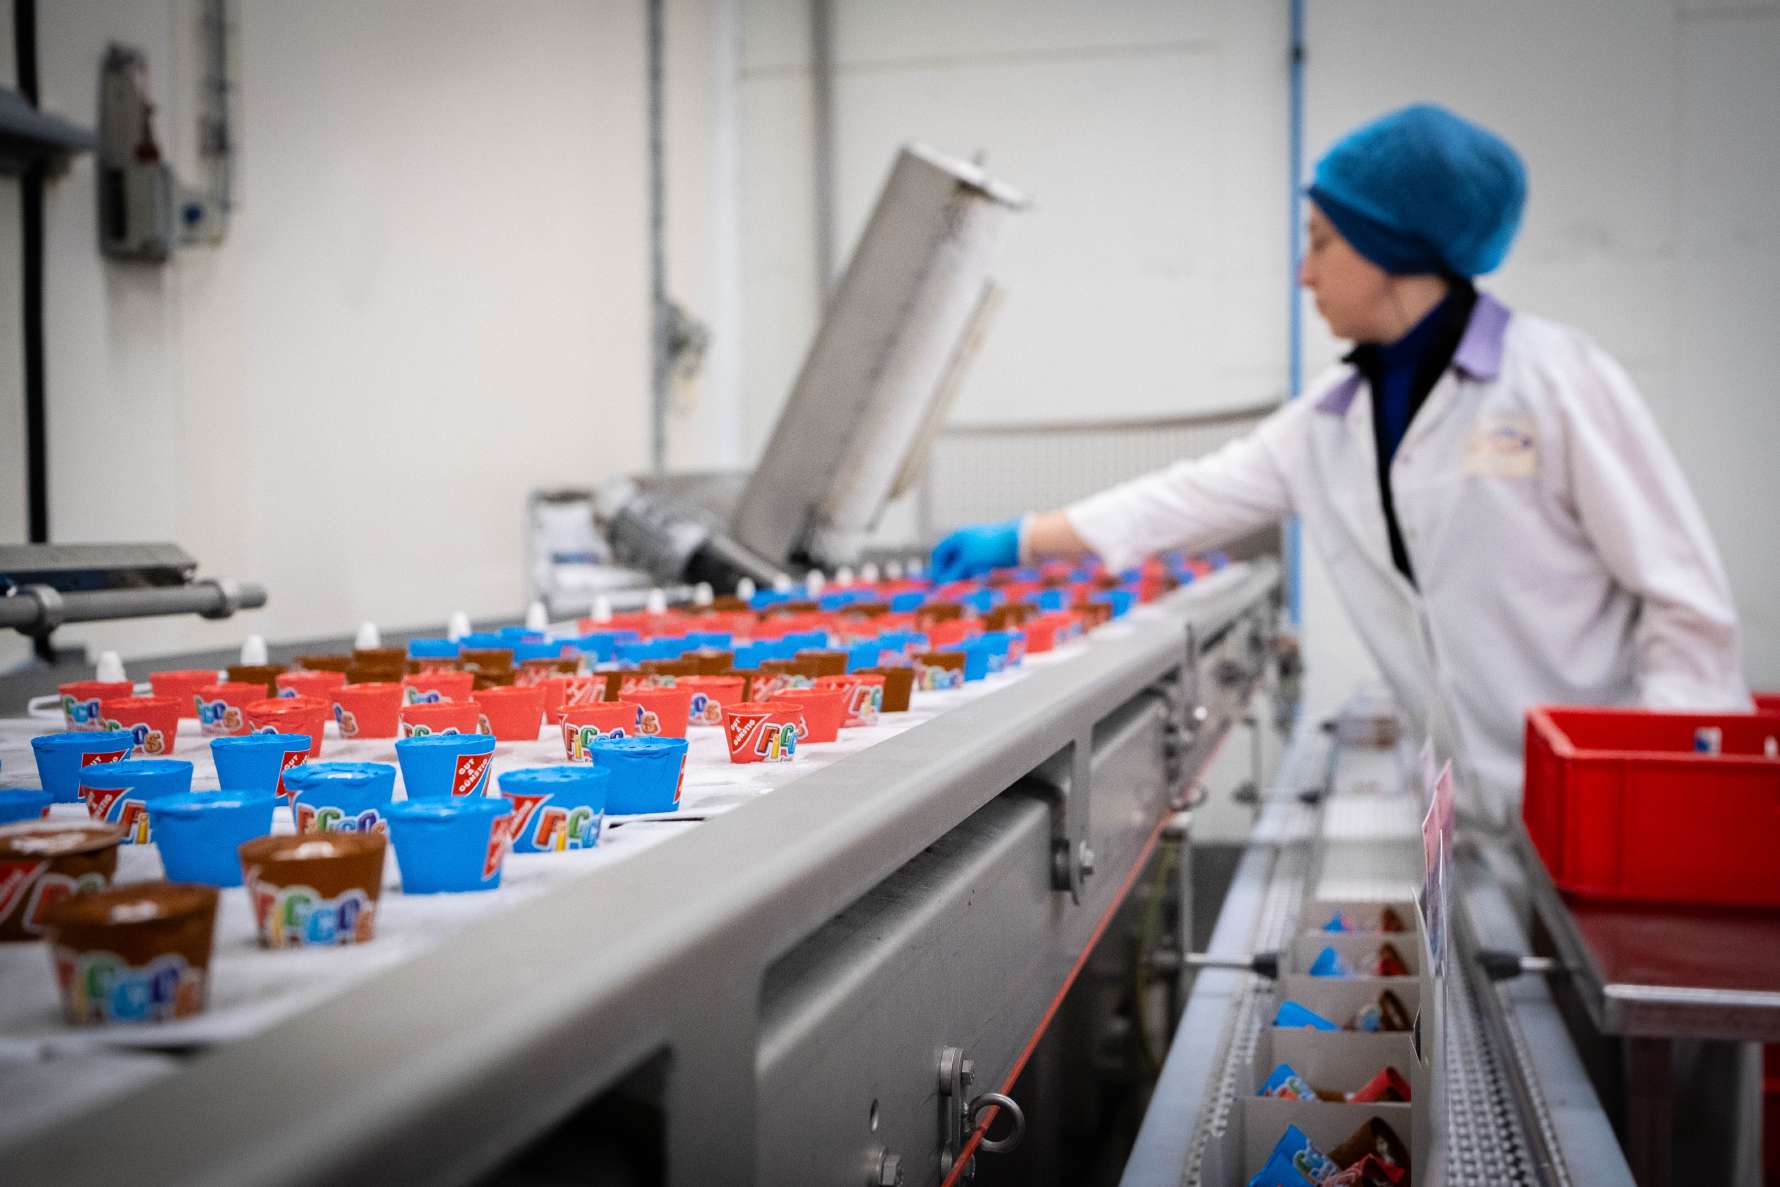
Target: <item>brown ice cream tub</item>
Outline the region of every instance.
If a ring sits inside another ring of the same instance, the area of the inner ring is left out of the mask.
[[[386,842],[382,833],[329,832],[320,834],[274,835],[248,841],[239,847],[246,891],[252,904],[261,945],[268,948],[323,946],[368,942],[372,937],[383,876]]]
[[[64,899],[45,912],[44,926],[67,1021],[76,1025],[161,1022],[200,1013],[206,1002],[218,891],[212,886],[158,882],[118,887]]]
[[[346,654],[297,655],[294,662],[301,669],[319,671],[333,671],[345,674],[354,663],[354,656]]]
[[[399,669],[405,665],[407,658],[406,647],[377,647],[375,648],[355,648],[351,657],[354,663],[373,667],[386,668],[394,667]]]
[[[115,875],[118,847],[126,833],[124,825],[42,818],[0,826],[0,943],[42,939],[44,913],[62,899],[107,889]]]
[[[238,664],[227,667],[227,679],[231,682],[238,682],[262,684],[267,690],[267,697],[276,696],[275,677],[289,670],[285,664],[244,665]]]
[[[698,675],[728,675],[734,661],[734,650],[712,650],[697,652],[689,658],[698,665]]]
[[[802,661],[811,666],[811,675],[816,676],[845,675],[849,652],[841,650],[805,649],[798,652],[794,658],[794,662]]]
[[[889,667],[879,666],[863,669],[863,673],[882,676],[884,680],[881,712],[903,712],[909,710],[915,674],[912,666]]]
[[[918,627],[924,627],[931,623],[956,620],[964,616],[964,606],[957,602],[930,602],[920,607],[916,612],[916,623]]]

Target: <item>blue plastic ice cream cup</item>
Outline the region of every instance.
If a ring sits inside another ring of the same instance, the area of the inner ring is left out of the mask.
[[[185,759],[127,759],[86,767],[80,774],[81,798],[86,800],[89,812],[94,819],[126,826],[125,843],[147,843],[151,838],[151,820],[147,809],[150,802],[166,796],[187,793],[191,788],[193,764]]]
[[[607,787],[606,812],[615,815],[674,811],[678,807],[688,743],[685,739],[654,737],[617,738],[603,736],[587,746],[594,765],[611,773]]]
[[[966,682],[972,682],[984,679],[989,673],[992,648],[976,640],[942,647],[941,651],[962,653],[965,657],[963,677]]]
[[[700,632],[688,634],[688,638],[695,648],[714,650],[730,650],[733,646],[733,633],[726,631],[721,632]]]
[[[286,772],[306,762],[311,740],[307,734],[252,733],[243,735],[214,737],[211,741],[212,756],[220,785],[239,791],[270,791],[282,796],[290,795],[284,777]]]
[[[1026,600],[1046,612],[1061,612],[1069,608],[1069,593],[1065,589],[1051,588],[1038,591],[1029,595]]]
[[[386,763],[352,762],[308,763],[291,769],[286,775],[298,832],[354,831],[358,832],[383,831],[393,795],[396,766]]]
[[[867,668],[877,666],[882,649],[880,641],[869,641],[855,644],[849,647],[846,668],[847,672],[857,672]]]
[[[1090,601],[1108,604],[1111,608],[1112,618],[1123,617],[1131,608],[1136,599],[1135,591],[1120,587],[1094,593],[1090,597]]]
[[[407,799],[439,799],[486,795],[496,741],[493,734],[420,734],[397,740],[395,746]]]
[[[49,791],[39,788],[20,787],[0,789],[0,825],[41,818],[47,815],[49,807],[54,798]]]
[[[498,628],[497,634],[509,645],[542,640],[545,636],[540,632],[531,630],[523,626],[506,626]]]
[[[990,648],[991,652],[990,667],[991,672],[1001,671],[1020,666],[1025,650],[1025,634],[1019,631],[1003,630],[986,632],[979,637],[977,642]]]
[[[412,659],[453,659],[459,655],[460,645],[454,640],[438,638],[419,638],[408,641],[408,656]]]
[[[906,591],[892,595],[890,602],[890,608],[893,613],[907,613],[917,610],[925,604],[928,596],[924,591]]]
[[[609,663],[615,658],[618,636],[610,632],[592,632],[574,641],[574,646],[595,663]]]
[[[555,659],[561,656],[564,645],[561,641],[520,641],[512,643],[513,661],[517,665],[529,660]]]
[[[973,608],[981,615],[1005,602],[1005,596],[999,589],[983,588],[961,596],[958,601]]]
[[[83,767],[128,759],[134,745],[134,736],[131,730],[99,731],[59,731],[32,737],[32,748],[42,787],[57,802],[77,802],[79,798],[80,775]]]
[[[242,885],[242,869],[238,854],[240,844],[271,832],[273,810],[280,798],[273,792],[254,790],[220,790],[171,795],[151,801],[148,809],[167,880],[175,882],[195,882],[221,887]]]
[[[505,797],[468,797],[460,798],[408,800],[388,807],[390,833],[396,852],[404,894],[416,894],[493,890],[499,886],[502,865],[511,842],[508,827],[512,805]]]
[[[514,854],[528,854],[590,849],[598,845],[611,775],[607,769],[585,764],[511,770],[498,777],[500,794],[512,804],[512,817],[507,826]]]
[[[493,649],[508,648],[511,644],[507,637],[498,632],[475,632],[462,636],[458,641],[460,648],[477,649]]]

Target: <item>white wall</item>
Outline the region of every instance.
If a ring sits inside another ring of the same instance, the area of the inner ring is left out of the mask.
[[[186,249],[167,267],[105,262],[96,254],[92,160],[52,186],[47,208],[51,527],[57,541],[177,540],[213,572],[264,582],[273,597],[266,611],[223,624],[173,618],[64,632],[136,654],[231,643],[249,628],[279,639],[348,631],[362,618],[403,625],[519,609],[522,500],[532,486],[588,482],[647,462],[648,356],[644,10],[638,2],[560,0],[494,6],[475,0],[240,0],[237,212],[223,247]],[[95,121],[98,61],[110,39],[147,50],[162,148],[195,178],[196,7],[189,1],[88,0],[39,6],[44,105],[84,124]],[[12,535],[18,494],[0,493],[0,530]],[[18,222],[0,209],[7,237]]]
[[[1231,407],[1285,387],[1287,4],[1213,0],[1185,3],[982,0],[969,4],[836,2],[837,232],[845,259],[898,141],[915,137],[964,155],[986,148],[991,167],[1038,201],[1008,232],[999,272],[1010,298],[956,409],[957,420],[1113,417]],[[1780,582],[1769,509],[1780,504],[1771,443],[1780,433],[1780,404],[1766,350],[1780,296],[1780,245],[1771,196],[1780,189],[1780,6],[1697,3],[1678,12],[1675,0],[1518,0],[1486,6],[1392,0],[1310,4],[1306,151],[1309,161],[1352,124],[1406,102],[1434,98],[1501,130],[1526,156],[1533,184],[1525,230],[1506,269],[1485,283],[1514,305],[1585,327],[1630,367],[1680,456],[1724,550],[1744,618],[1748,669],[1754,683],[1780,687],[1780,623],[1770,593]],[[816,323],[807,3],[797,0],[746,4],[740,96],[746,162],[742,184],[743,391],[752,448],[763,441]],[[1311,710],[1327,712],[1373,672],[1307,543],[1304,613]],[[1307,311],[1307,376],[1336,357],[1337,347]]]

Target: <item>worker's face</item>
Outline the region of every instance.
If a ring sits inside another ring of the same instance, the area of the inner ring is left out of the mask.
[[[1317,309],[1337,338],[1358,342],[1392,341],[1400,330],[1394,323],[1391,278],[1389,274],[1357,253],[1314,204],[1309,204],[1308,247],[1299,269],[1299,282],[1312,293]]]

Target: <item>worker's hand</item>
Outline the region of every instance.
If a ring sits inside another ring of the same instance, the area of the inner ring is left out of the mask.
[[[1017,565],[1019,558],[1020,518],[998,524],[966,526],[949,534],[933,550],[930,566],[932,579],[941,584],[977,575],[992,569]]]

